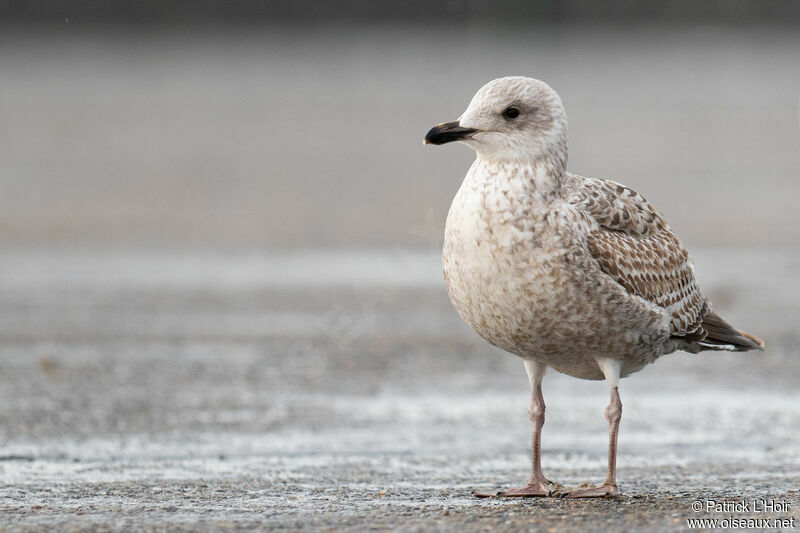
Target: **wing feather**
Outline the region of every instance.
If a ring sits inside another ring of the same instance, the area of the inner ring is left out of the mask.
[[[700,290],[695,278],[693,264],[688,252],[672,231],[664,217],[642,196],[632,189],[611,181],[570,175],[565,183],[569,201],[594,219],[597,223],[588,234],[589,250],[604,272],[625,288],[628,293],[636,295],[663,308],[671,317],[671,335],[686,336],[688,340],[702,340],[705,336],[702,326],[703,317],[710,313],[710,305]]]

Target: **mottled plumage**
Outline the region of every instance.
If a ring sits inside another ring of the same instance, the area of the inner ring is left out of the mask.
[[[635,372],[662,355],[679,350],[697,352],[708,349],[746,350],[764,347],[761,340],[733,328],[714,313],[696,281],[691,258],[663,216],[639,193],[615,182],[578,176],[567,172],[567,118],[559,97],[547,84],[529,78],[513,77],[497,79],[482,87],[458,121],[435,126],[426,137],[426,142],[437,144],[458,140],[472,147],[478,155],[454,199],[447,218],[443,254],[444,275],[452,303],[462,318],[485,340],[525,359],[533,390],[530,413],[534,424],[534,469],[531,484],[506,495],[544,495],[548,483],[537,469],[537,440],[543,417],[540,383],[546,366],[583,379],[607,379],[612,387],[612,402],[607,412],[613,433],[610,445],[615,457],[616,435],[621,407],[617,390],[618,379]],[[571,494],[590,496],[615,493],[614,463],[609,465],[609,477],[603,487]]]
[[[704,315],[708,312],[706,301],[696,282],[690,257],[661,214],[642,196],[632,189],[610,181],[567,175],[564,180],[567,189],[566,200],[589,214],[597,224],[589,233],[587,244],[592,255],[598,262],[602,270],[625,288],[628,293],[639,296],[663,309],[670,317],[670,335],[683,336],[697,331]]]

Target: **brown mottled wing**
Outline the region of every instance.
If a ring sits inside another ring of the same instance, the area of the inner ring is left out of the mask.
[[[568,198],[571,203],[589,215],[598,223],[587,236],[590,252],[605,272],[632,294],[639,296],[665,309],[672,316],[671,334],[701,341],[706,335],[701,326],[703,318],[710,310],[696,282],[692,263],[688,253],[669,227],[664,217],[642,196],[633,190],[611,181],[569,175],[565,183]]]

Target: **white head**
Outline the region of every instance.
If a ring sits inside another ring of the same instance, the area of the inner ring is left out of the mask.
[[[431,129],[425,137],[425,143],[440,144],[455,141],[463,142],[475,150],[479,158],[499,161],[508,160],[550,163],[563,173],[566,167],[567,151],[567,117],[561,100],[556,92],[546,83],[532,78],[514,76],[495,79],[482,87],[475,95],[466,110],[457,121],[441,124]]]

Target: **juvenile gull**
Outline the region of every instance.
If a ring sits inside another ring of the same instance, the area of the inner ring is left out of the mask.
[[[483,496],[543,496],[592,497],[617,495],[616,466],[617,437],[622,409],[618,388],[620,379],[638,371],[662,355],[679,350],[696,353],[706,350],[744,351],[764,348],[761,340],[731,326],[711,310],[711,304],[697,284],[689,254],[672,231],[663,215],[634,190],[612,181],[583,177],[567,172],[567,117],[559,96],[546,82],[524,77],[507,77],[493,80],[480,89],[457,121],[440,124],[429,131],[424,142],[437,145],[459,140],[478,154],[454,199],[447,218],[443,252],[444,276],[452,303],[464,321],[488,342],[522,358],[533,390],[528,411],[532,425],[532,471],[529,485]],[[578,378],[607,381],[612,392],[604,414],[609,424],[608,473],[603,485],[568,491],[544,477],[540,461],[540,436],[546,414],[541,385],[547,367]]]

